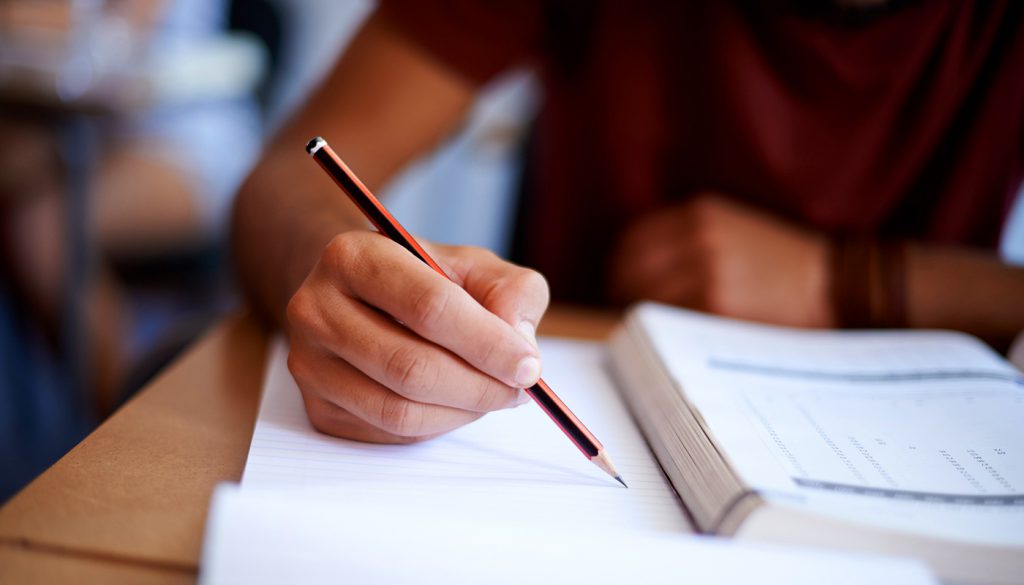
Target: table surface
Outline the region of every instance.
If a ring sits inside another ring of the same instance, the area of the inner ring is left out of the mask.
[[[178,584],[195,583],[209,498],[217,482],[240,480],[258,407],[268,331],[248,315],[226,318],[70,452],[0,508],[0,583],[103,583]],[[540,334],[593,339],[604,339],[618,321],[614,314],[556,306],[541,323]]]

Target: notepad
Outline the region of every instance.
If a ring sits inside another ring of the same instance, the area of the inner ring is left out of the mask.
[[[606,374],[601,345],[583,342],[544,339],[545,378],[597,437],[614,448],[614,461],[631,488],[627,490],[593,466],[532,402],[517,408],[495,412],[436,440],[413,445],[375,445],[331,437],[314,431],[305,413],[301,395],[286,366],[287,345],[279,338],[270,348],[263,395],[242,483],[244,487],[339,485],[357,484],[365,493],[388,493],[384,497],[396,499],[426,492],[435,494],[434,506],[456,505],[464,495],[485,493],[496,504],[491,512],[523,522],[586,522],[612,527],[683,532],[691,531],[684,510]]]

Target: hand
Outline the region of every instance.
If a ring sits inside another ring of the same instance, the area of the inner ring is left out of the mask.
[[[715,195],[701,195],[691,200],[642,219],[628,228],[614,252],[610,274],[611,293],[623,302],[647,299],[679,305],[733,317],[792,326],[829,327],[834,323],[827,295],[827,248],[825,238],[765,213]]]
[[[486,412],[516,406],[530,400],[520,388],[532,386],[539,379],[541,367],[534,332],[549,302],[547,284],[539,273],[508,263],[483,249],[432,245],[428,251],[454,280],[442,277],[394,242],[374,232],[352,231],[336,236],[287,306],[287,318],[291,345],[288,365],[301,390],[310,421],[320,432],[368,442],[406,443],[437,436],[479,418]]]

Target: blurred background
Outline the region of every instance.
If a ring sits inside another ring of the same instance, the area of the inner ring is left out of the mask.
[[[366,0],[0,0],[0,503],[63,455],[218,318],[239,306],[225,247],[233,194],[257,158],[262,142],[281,124],[328,69],[374,6]],[[479,245],[503,252],[511,235],[508,223],[518,169],[517,153],[538,98],[535,82],[526,71],[511,71],[484,91],[461,131],[427,159],[414,164],[387,188],[388,202],[411,229],[429,239]],[[438,215],[437,197],[458,200]]]
[[[257,158],[262,144],[320,79],[374,6],[367,0],[0,0],[0,503],[72,447],[219,317],[239,307],[225,246],[232,196]],[[521,146],[541,97],[529,71],[509,71],[484,90],[460,131],[426,159],[413,164],[384,191],[394,214],[414,232],[432,240],[483,246],[504,254],[509,246]],[[1005,258],[1024,265],[1024,207],[1019,196],[1015,213],[1002,239]]]

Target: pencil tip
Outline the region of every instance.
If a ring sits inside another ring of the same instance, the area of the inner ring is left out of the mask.
[[[612,463],[606,452],[602,448],[597,455],[591,458],[591,462],[598,466],[601,469],[609,476],[615,479],[624,486],[628,487],[622,479]]]

